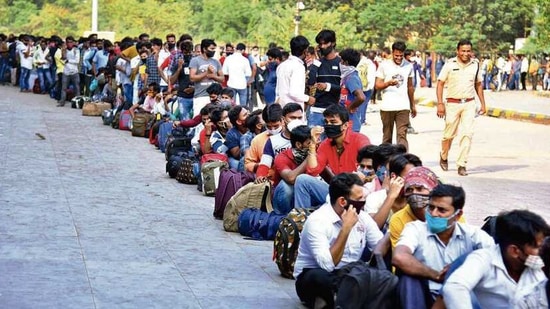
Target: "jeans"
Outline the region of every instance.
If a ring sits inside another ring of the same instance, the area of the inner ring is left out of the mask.
[[[31,70],[26,68],[21,67],[20,70],[20,77],[19,82],[20,90],[30,90],[29,81]]]
[[[236,159],[230,156],[228,156],[228,161],[230,169],[233,169],[238,170],[240,162],[240,160],[238,159]]]
[[[305,174],[300,174],[296,179],[294,186],[294,204],[296,208],[307,208],[320,206],[326,202],[326,198],[328,194],[329,185],[325,182],[315,177]]]
[[[362,124],[366,123],[366,114],[368,106],[369,103],[373,92],[372,88],[371,90],[365,91],[364,90],[365,100],[358,109],[359,116],[359,120],[360,124]]]
[[[63,74],[62,75],[62,81],[61,94],[60,103],[64,103],[66,100],[66,89],[68,88],[69,84],[73,84],[74,88],[74,95],[79,97],[80,93],[80,77],[78,73],[76,73],[71,75]]]
[[[350,120],[352,124],[352,130],[355,132],[360,132],[361,127],[362,123],[360,120],[360,116],[361,110],[358,108],[354,113],[350,113],[349,116]],[[366,104],[367,103],[363,103],[362,106]]]
[[[191,113],[193,110],[193,99],[191,98],[187,98],[179,97],[178,95],[178,101],[180,112],[180,120],[187,120],[191,119]]]
[[[308,122],[308,126],[312,127],[315,126],[324,126],[325,123],[323,114],[322,113],[314,112],[310,112],[307,119]]]
[[[123,90],[125,102],[129,102],[129,103],[133,102],[133,85],[131,84],[123,84]]]
[[[7,73],[9,69],[10,71],[10,65],[9,67],[8,59],[4,57],[0,56],[0,82],[8,82],[8,80],[5,80],[6,71]]]
[[[294,186],[288,184],[282,179],[275,188],[272,199],[273,211],[277,214],[285,215],[289,213],[294,207]]]
[[[46,92],[52,87],[54,83],[53,82],[51,74],[50,76],[50,72],[49,68],[38,68],[37,71],[40,84],[41,92],[45,93]]]
[[[243,107],[248,108],[247,104],[247,100],[248,96],[247,97],[248,90],[247,88],[241,89],[229,88],[233,90],[235,94],[238,94],[239,100],[239,104]]]

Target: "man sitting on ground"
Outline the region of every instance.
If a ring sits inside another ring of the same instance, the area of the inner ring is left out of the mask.
[[[329,188],[330,203],[326,203],[308,217],[303,229],[294,271],[294,276],[296,280],[296,291],[301,301],[309,308],[319,308],[319,302],[325,302],[324,308],[334,308],[334,292],[338,290],[337,281],[345,274],[338,271],[343,267],[359,260],[365,247],[372,249],[381,238],[382,234],[370,216],[355,207],[364,203],[363,183],[357,174],[343,173],[332,178]]]
[[[459,257],[480,248],[487,248],[495,245],[493,238],[480,228],[461,223],[457,220],[462,216],[465,199],[465,191],[460,187],[442,184],[435,187],[431,193],[426,213],[426,222],[416,221],[408,223],[401,234],[393,255],[392,262],[400,274],[399,285],[399,292],[402,308],[406,309],[411,308],[419,309],[432,308],[435,298],[438,294],[450,264]]]
[[[549,234],[550,229],[542,217],[527,210],[512,210],[512,211],[499,214],[496,220],[495,238],[499,244],[490,248],[478,250],[468,255],[463,264],[454,271],[446,281],[441,293],[447,309],[472,308],[472,294],[474,295],[482,308],[501,309],[513,308],[520,299],[531,291],[532,287],[545,279],[539,254],[539,250],[545,236]]]

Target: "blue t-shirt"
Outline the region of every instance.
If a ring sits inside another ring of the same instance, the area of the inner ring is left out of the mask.
[[[238,130],[237,128],[233,127],[226,134],[225,144],[229,150],[235,147],[240,147],[240,139],[242,135]]]
[[[344,86],[349,91],[347,101],[352,102],[356,99],[354,93],[357,89],[358,90],[362,91],[362,84],[361,80],[357,71],[355,71],[346,77],[346,78],[344,82]]]

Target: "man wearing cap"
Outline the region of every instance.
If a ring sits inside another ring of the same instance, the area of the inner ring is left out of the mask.
[[[459,176],[468,176],[466,165],[474,131],[474,121],[476,113],[476,103],[475,98],[476,92],[481,104],[480,108],[477,114],[482,115],[486,113],[486,108],[482,83],[483,79],[482,75],[479,71],[480,67],[478,60],[472,58],[472,43],[468,40],[460,40],[457,45],[457,56],[448,60],[443,67],[438,77],[437,90],[437,117],[445,119],[445,127],[441,144],[440,163],[442,170],[448,171],[448,157],[450,148],[460,126],[461,132],[459,138],[459,155],[457,160],[458,172]],[[446,83],[447,87],[446,98],[446,104],[443,100],[443,90]]]
[[[407,205],[402,209],[393,214],[390,220],[389,225],[391,245],[392,249],[394,249],[404,228],[407,223],[418,220],[425,221],[425,207],[427,206],[430,192],[437,186],[439,182],[435,173],[426,167],[419,166],[411,169],[404,177],[404,184],[403,189],[404,195],[407,201]],[[464,221],[462,216],[460,220]]]
[[[465,202],[465,191],[460,187],[451,185],[441,184],[434,188],[430,194],[425,214],[426,222],[418,220],[408,223],[403,230],[393,253],[392,263],[400,275],[398,289],[403,309],[412,308],[418,309],[431,308],[435,298],[439,293],[444,278],[451,263],[458,258],[477,249],[490,247],[494,245],[494,239],[478,227],[458,222],[463,213],[463,209]]]

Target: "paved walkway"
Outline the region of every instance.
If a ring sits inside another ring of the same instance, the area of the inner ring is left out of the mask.
[[[238,234],[224,232],[222,222],[212,218],[213,198],[205,197],[193,186],[184,185],[166,176],[164,156],[144,139],[133,137],[129,133],[102,126],[100,117],[82,117],[81,111],[69,107],[57,108],[54,101],[45,96],[19,93],[16,88],[0,86],[0,260],[0,308],[278,308],[302,308],[294,292],[294,281],[282,278],[272,259],[272,242],[246,241]]]
[[[550,124],[550,92],[546,91],[502,91],[498,92],[490,91],[484,91],[488,111],[487,115],[493,117],[510,119],[526,121],[545,124]],[[419,100],[419,104],[426,106],[434,106],[437,101],[436,88],[417,88],[415,92],[415,97]]]

